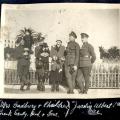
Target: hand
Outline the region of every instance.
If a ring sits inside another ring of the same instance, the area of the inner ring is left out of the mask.
[[[77,70],[77,66],[73,66],[74,70],[76,71]]]
[[[53,60],[57,61],[56,60],[58,59],[57,56],[53,56]]]
[[[44,52],[40,54],[42,57],[48,57],[50,55],[48,53]]]
[[[62,68],[61,70],[60,68],[59,73],[62,72]]]
[[[59,58],[62,60],[60,61],[65,61],[65,58],[63,57]]]

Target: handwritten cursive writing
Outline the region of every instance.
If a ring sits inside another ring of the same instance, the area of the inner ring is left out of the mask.
[[[0,112],[0,116],[10,116],[8,117],[12,116],[12,111],[11,110],[7,110],[7,111],[3,109],[1,109]]]
[[[108,103],[104,102],[102,103],[96,103],[94,106],[94,108],[106,108],[110,109],[113,105],[113,103],[106,104]]]
[[[18,109],[16,109],[14,113],[15,116],[19,116],[20,118],[20,116],[24,118],[26,118],[28,115],[26,111],[21,111]]]
[[[31,109],[29,108],[36,109],[37,106],[29,103],[30,102],[26,102],[22,104],[18,103],[20,102],[16,102],[13,104],[13,108],[19,108],[19,109],[23,108],[27,109],[27,108]]]
[[[88,111],[88,115],[101,115],[103,114],[98,111],[100,110],[97,110],[89,108]]]
[[[70,110],[70,106],[71,106],[69,101],[68,101],[65,103],[61,102],[63,101],[57,100],[59,101],[55,101],[54,103],[51,101],[44,102],[46,103],[42,106],[45,108],[54,108],[65,109],[66,110],[65,115],[66,118],[69,114]]]
[[[10,104],[7,103],[7,102],[0,100],[0,108],[7,108],[5,109],[10,108]]]
[[[59,117],[58,113],[57,112],[53,112],[53,110],[50,110],[47,115],[47,117]]]
[[[36,117],[40,117],[41,115],[41,109],[40,111],[36,111],[36,109],[32,109],[31,114],[30,112],[30,117],[35,116]]]
[[[82,103],[76,100],[70,100],[72,101],[66,100],[67,101],[57,100],[47,100],[43,103],[44,102],[37,104],[33,104],[27,101],[22,103],[18,101],[12,102],[12,104],[9,104],[5,101],[0,100],[0,116],[9,116],[11,117],[12,115],[17,116],[24,117],[22,118],[31,117],[40,117],[38,118],[45,117],[55,117],[60,118],[61,115],[66,118],[67,117],[70,115],[74,114],[76,111],[76,110],[82,113],[82,114],[86,114],[85,110],[86,112],[87,110],[87,115],[91,115],[93,116],[97,115],[101,115],[103,114],[99,111],[103,108],[106,109],[110,109],[116,106],[120,106],[120,102],[109,103],[103,102],[92,104],[92,102],[86,102]]]
[[[120,102],[116,102],[115,104],[119,107],[120,107]]]

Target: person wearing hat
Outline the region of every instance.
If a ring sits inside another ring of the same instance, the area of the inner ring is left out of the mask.
[[[24,40],[21,40],[18,47],[16,47],[14,51],[14,55],[18,62],[17,63],[17,72],[20,79],[21,87],[20,85],[20,90],[23,91],[24,91],[24,86],[27,85],[27,86],[26,90],[30,90],[30,84],[31,86],[29,79],[28,78],[30,63],[30,53],[29,49],[24,47]]]
[[[93,46],[90,44],[88,42],[89,35],[85,33],[81,33],[81,39],[83,44],[80,50],[80,56],[79,63],[79,67],[77,75],[77,79],[78,85],[81,91],[80,92],[80,93],[85,94],[87,94],[89,87],[90,75],[92,67],[92,64],[95,62],[96,58],[96,57]]]
[[[36,67],[36,73],[38,81],[37,88],[37,90],[41,91],[45,91],[45,84],[44,86],[45,79],[48,79],[49,63],[49,55],[50,53],[47,43],[44,42],[44,39],[40,39],[42,40],[38,43],[40,44],[35,48],[35,55],[36,59],[35,63]]]
[[[77,72],[79,57],[79,53],[80,47],[78,43],[76,42],[75,41],[76,37],[77,39],[77,34],[76,36],[75,32],[72,31],[69,35],[69,41],[67,45],[67,47],[65,53],[65,57],[66,55],[65,60],[65,72],[67,80],[67,83],[69,88],[67,92],[69,94],[74,94],[75,82]]]
[[[52,85],[51,87],[51,91],[53,92],[56,91],[54,90],[59,91],[59,85],[62,79],[62,75],[64,60],[65,60],[64,57],[65,48],[62,44],[62,41],[60,40],[56,40],[56,45],[52,46],[51,49],[50,53],[51,61],[51,66],[50,77],[50,81]]]

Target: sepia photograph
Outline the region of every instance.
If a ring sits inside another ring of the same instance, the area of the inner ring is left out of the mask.
[[[14,98],[80,98],[84,99],[97,98],[120,98],[120,5],[90,4],[72,4],[65,4],[30,4],[22,5],[2,4],[1,31],[1,38],[0,45],[2,49],[0,52],[2,52],[0,73],[1,73],[3,79],[0,83],[3,89],[3,97]]]

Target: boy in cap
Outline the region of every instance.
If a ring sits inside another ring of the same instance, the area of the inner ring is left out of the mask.
[[[54,90],[59,91],[59,86],[60,82],[62,79],[62,74],[64,61],[65,59],[64,58],[64,54],[65,48],[62,44],[62,41],[60,40],[56,40],[56,45],[51,47],[50,57],[52,58],[51,65],[50,80],[52,84],[51,90],[52,92],[56,91]]]
[[[24,40],[20,40],[22,41],[19,41],[19,46],[15,48],[15,53],[14,51],[16,59],[18,60],[17,65],[17,72],[20,79],[21,87],[20,85],[20,90],[23,91],[24,90],[24,86],[27,85],[27,86],[26,90],[30,90],[30,85],[31,85],[29,80],[28,79],[29,70],[30,64],[30,53],[29,49],[24,47]]]
[[[95,62],[96,58],[96,57],[93,46],[90,44],[88,42],[89,35],[85,33],[81,33],[81,39],[83,44],[81,49],[80,50],[80,56],[79,63],[79,67],[77,75],[77,80],[79,87],[81,91],[79,92],[82,93],[87,94],[87,92],[89,88],[90,75],[92,67],[92,64]],[[84,84],[85,81],[85,86]]]
[[[65,60],[66,58],[65,63],[65,72],[67,80],[67,82],[69,89],[67,92],[69,94],[74,94],[74,91],[73,91],[75,87],[75,80],[77,72],[77,68],[79,59],[79,52],[80,48],[78,43],[76,42],[75,41],[76,37],[77,39],[77,34],[76,36],[75,32],[72,31],[69,35],[69,40],[65,53],[66,57]]]

